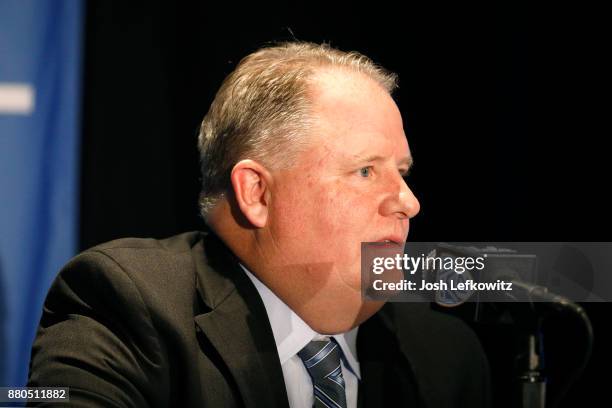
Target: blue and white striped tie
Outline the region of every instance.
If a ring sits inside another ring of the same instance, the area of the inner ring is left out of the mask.
[[[298,355],[302,360],[312,379],[314,390],[314,407],[335,408],[346,408],[346,398],[345,383],[342,375],[341,362],[341,351],[337,343],[333,340],[312,341],[301,350]]]

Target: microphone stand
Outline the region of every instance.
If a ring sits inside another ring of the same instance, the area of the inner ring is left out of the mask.
[[[516,322],[521,322],[522,336],[521,340],[524,352],[517,354],[518,382],[521,408],[546,408],[546,377],[544,373],[543,354],[542,324],[548,313],[544,312],[538,313],[535,309],[536,304],[547,307],[549,313],[553,309],[559,312],[570,312],[581,320],[585,328],[587,342],[582,363],[565,382],[563,386],[552,402],[551,407],[557,407],[571,386],[580,376],[586,367],[592,353],[593,335],[592,325],[584,309],[579,305],[560,295],[548,292],[547,288],[540,286],[518,281],[513,281],[514,285],[526,291],[530,300],[539,299],[540,303],[530,301],[529,305],[532,310],[532,319],[526,318],[516,319]]]
[[[544,351],[541,326],[543,319],[540,315],[535,315],[533,319],[526,319],[517,320],[528,324],[522,324],[521,331],[518,338],[518,350],[515,361],[516,365],[516,373],[518,406],[522,408],[546,408],[546,392],[547,380],[544,371]]]
[[[518,348],[523,350],[517,353],[515,361],[517,370],[518,396],[519,408],[546,408],[546,387],[547,383],[544,371],[544,355],[542,333],[542,325],[547,313],[536,310],[536,304],[546,306],[550,311],[569,312],[581,319],[585,328],[587,341],[582,363],[565,382],[552,402],[551,407],[557,407],[571,386],[582,374],[591,356],[593,340],[593,329],[589,318],[581,306],[562,296],[552,293],[545,287],[509,278],[510,281],[526,295],[527,302],[523,303],[507,304],[515,325],[520,331]],[[476,256],[482,252],[478,249],[473,247],[463,247],[440,243],[435,250],[461,256]],[[474,319],[474,323],[480,319],[480,308],[478,300]]]

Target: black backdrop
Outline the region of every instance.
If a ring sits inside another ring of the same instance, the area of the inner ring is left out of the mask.
[[[582,30],[571,23],[580,20],[566,11],[548,10],[544,17],[511,1],[492,8],[463,5],[401,8],[349,5],[345,7],[307,3],[275,8],[245,8],[232,4],[214,10],[205,3],[93,2],[88,2],[86,48],[82,169],[81,248],[122,236],[164,236],[201,227],[197,206],[199,183],[196,129],[223,78],[241,57],[269,41],[296,39],[329,42],[340,49],[361,51],[400,76],[400,89],[396,94],[415,161],[410,185],[422,203],[422,211],[411,223],[410,240],[423,241],[608,241],[610,200],[605,194],[608,160],[595,117],[600,110],[590,98],[597,62],[592,53],[597,26]],[[596,328],[595,353],[586,373],[569,395],[565,407],[606,398],[606,383],[600,374],[610,364],[609,329],[605,326],[609,305],[586,305]],[[579,326],[563,318],[550,331],[550,372],[565,372],[580,356]],[[511,373],[508,334],[501,328],[481,334],[492,361],[496,385],[502,394]]]

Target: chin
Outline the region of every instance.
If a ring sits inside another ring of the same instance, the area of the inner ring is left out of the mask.
[[[385,302],[381,301],[361,301],[360,306],[351,312],[344,312],[338,311],[335,313],[327,313],[324,317],[320,317],[312,319],[303,319],[312,329],[318,333],[326,335],[333,335],[347,332],[360,325],[381,309]]]

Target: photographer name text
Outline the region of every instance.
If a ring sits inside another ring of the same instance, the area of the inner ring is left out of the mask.
[[[430,282],[423,280],[417,286],[417,282],[406,280],[401,280],[397,282],[386,282],[379,279],[373,281],[372,286],[374,290],[381,291],[466,291],[512,291],[513,283],[500,280],[493,282],[477,282],[473,280],[468,280],[460,282],[451,281],[447,282],[441,280],[437,282]]]

